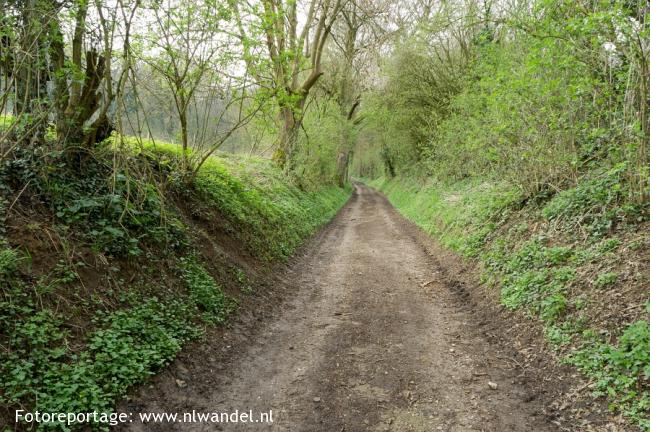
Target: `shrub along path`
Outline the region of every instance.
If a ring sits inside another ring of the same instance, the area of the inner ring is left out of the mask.
[[[287,287],[279,288],[289,300],[279,303],[268,317],[245,316],[205,344],[190,348],[164,373],[155,378],[152,384],[120,407],[120,411],[208,412],[241,410],[259,412],[273,410],[274,425],[141,424],[137,420],[125,427],[134,430],[246,430],[307,431],[542,431],[574,429],[548,406],[556,394],[553,383],[541,385],[518,367],[514,350],[503,343],[486,338],[472,307],[449,279],[447,264],[427,253],[414,234],[414,227],[397,213],[382,195],[362,185],[357,185],[354,196],[334,220],[302,252],[284,275]]]

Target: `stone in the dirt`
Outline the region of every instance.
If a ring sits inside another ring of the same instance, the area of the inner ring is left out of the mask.
[[[490,381],[489,380],[488,385],[492,390],[496,390],[498,388],[498,384],[494,382]]]
[[[187,384],[184,380],[178,379],[175,380],[175,381],[178,387],[183,388],[187,386]]]
[[[315,402],[320,402],[321,400],[321,398],[319,397],[314,397],[313,400]]]

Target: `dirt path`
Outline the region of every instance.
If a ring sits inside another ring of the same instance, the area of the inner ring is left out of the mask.
[[[542,414],[543,404],[532,396],[502,353],[471,329],[471,315],[453,299],[436,264],[404,228],[405,222],[381,195],[364,186],[356,186],[356,194],[328,228],[314,240],[303,257],[286,276],[295,287],[293,297],[251,330],[232,328],[199,352],[188,355],[121,409],[127,411],[267,411],[272,409],[274,424],[166,424],[162,425],[131,423],[130,430],[267,430],[300,432],[409,431],[542,431],[558,429]],[[496,383],[496,390],[487,383]]]

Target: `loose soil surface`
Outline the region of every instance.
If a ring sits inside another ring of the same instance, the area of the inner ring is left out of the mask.
[[[137,420],[120,428],[138,431],[264,430],[302,432],[437,431],[525,431],[592,430],[586,427],[574,427],[550,406],[555,398],[577,384],[564,372],[537,365],[538,374],[526,370],[520,351],[506,340],[507,331],[498,327],[511,325],[500,316],[480,306],[467,289],[457,259],[422,244],[419,230],[399,215],[380,193],[358,184],[352,198],[335,219],[304,248],[275,283],[242,307],[242,313],[226,328],[212,332],[204,343],[192,345],[164,372],[118,408],[124,412],[229,412],[234,411],[273,412],[273,424],[141,423]]]

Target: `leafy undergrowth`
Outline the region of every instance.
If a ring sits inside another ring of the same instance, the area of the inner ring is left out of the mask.
[[[509,206],[518,198],[516,192],[503,185],[497,185],[486,183],[474,183],[467,181],[444,187],[431,183],[422,185],[418,180],[407,178],[401,178],[391,181],[379,179],[370,184],[381,189],[400,212],[424,229],[428,233],[438,238],[443,245],[468,256],[477,256],[485,238],[502,220],[500,210]]]
[[[232,225],[234,233],[248,246],[250,251],[260,258],[270,260],[287,258],[304,239],[334,216],[351,192],[349,186],[344,190],[332,185],[321,186],[313,190],[303,190],[287,181],[285,176],[270,160],[252,156],[244,157],[220,152],[219,157],[209,158],[197,174],[194,187],[203,200],[216,206]],[[140,147],[146,154],[153,154],[155,158],[163,163],[173,164],[182,154],[179,146],[167,143],[144,141]],[[131,142],[132,148],[138,148],[137,143]]]
[[[621,412],[645,431],[650,429],[650,306],[648,295],[648,208],[629,201],[622,166],[584,177],[576,186],[550,196],[542,195],[526,200],[508,185],[467,181],[451,184],[421,183],[411,178],[379,179],[370,183],[385,193],[398,210],[448,247],[467,257],[480,260],[484,269],[482,280],[488,285],[499,289],[501,302],[505,308],[522,311],[539,319],[549,345],[563,362],[575,365],[590,381],[594,397],[607,396],[612,410]]]
[[[13,117],[9,115],[0,115],[0,132],[1,132],[7,129],[13,122]]]
[[[275,261],[286,259],[299,244],[336,213],[349,196],[350,191],[328,186],[321,190],[303,191],[291,184],[273,165],[263,160],[229,156],[211,158],[201,169],[193,186],[175,180],[167,167],[177,163],[178,150],[171,144],[144,147],[146,152],[118,151],[110,144],[78,159],[69,159],[59,152],[17,151],[0,167],[0,215],[3,222],[0,234],[0,402],[0,428],[58,430],[79,428],[83,425],[13,423],[15,409],[45,412],[112,412],[115,402],[134,385],[142,382],[172,360],[186,342],[199,338],[208,327],[224,323],[245,296],[253,293],[256,280],[250,265],[262,268]],[[199,241],[195,228],[176,204],[180,200],[189,208],[201,206],[236,243],[241,243],[257,260],[241,262],[227,254],[214,259],[213,250],[230,247],[215,240]],[[106,429],[108,424],[93,424],[93,428]]]

